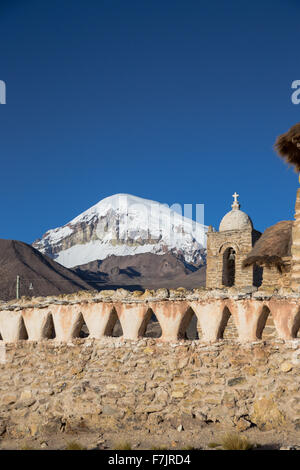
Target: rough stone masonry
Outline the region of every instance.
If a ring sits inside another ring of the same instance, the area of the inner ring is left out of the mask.
[[[6,361],[0,365],[1,381],[0,412],[0,433],[12,439],[49,435],[63,431],[67,433],[92,432],[111,432],[128,431],[131,435],[135,432],[148,430],[156,434],[162,434],[167,429],[182,426],[184,430],[199,429],[212,423],[222,423],[242,431],[254,425],[263,430],[300,430],[300,353],[299,340],[250,343],[239,347],[232,342],[224,341],[209,345],[196,341],[185,341],[174,343],[157,342],[153,339],[142,339],[136,342],[119,338],[89,339],[77,339],[68,344],[60,344],[47,340],[39,342],[22,341],[6,345]]]
[[[253,289],[242,291],[233,288],[225,290],[194,289],[162,290],[131,293],[123,290],[45,298],[23,299],[16,304],[12,302],[2,305],[0,314],[1,354],[0,434],[13,439],[29,436],[42,436],[63,431],[69,432],[90,431],[148,430],[160,434],[171,428],[195,429],[212,423],[221,423],[235,426],[241,431],[254,425],[263,430],[277,429],[296,430],[300,428],[300,386],[299,379],[300,357],[300,341],[297,336],[300,325],[299,294],[278,291],[270,293]],[[163,334],[158,340],[144,337],[150,318],[155,313]],[[189,323],[195,314],[198,321],[199,340],[191,341],[184,339]],[[231,317],[238,335],[236,340],[222,340]],[[274,321],[275,338],[265,341],[263,333],[270,316]],[[119,338],[109,337],[118,318],[124,335]],[[89,335],[86,339],[78,338],[84,321],[89,331]]]

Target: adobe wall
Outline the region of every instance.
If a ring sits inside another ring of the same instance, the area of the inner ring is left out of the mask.
[[[16,342],[20,340],[38,341],[54,338],[58,341],[69,341],[80,336],[83,324],[85,324],[90,338],[99,339],[106,336],[112,336],[116,321],[120,322],[123,339],[136,340],[145,336],[151,318],[155,315],[162,332],[160,341],[176,341],[186,337],[186,333],[193,318],[197,318],[199,338],[203,342],[212,342],[223,338],[228,322],[234,323],[239,341],[247,342],[261,339],[268,319],[273,320],[277,338],[287,340],[297,337],[300,326],[300,294],[294,293],[286,294],[278,292],[250,289],[239,290],[235,288],[215,290],[205,289],[196,289],[189,291],[182,289],[173,290],[161,289],[143,292],[136,291],[132,293],[123,289],[115,291],[102,291],[98,293],[86,293],[56,297],[23,299],[17,303],[9,302],[0,306],[0,329],[1,339],[5,342]]]

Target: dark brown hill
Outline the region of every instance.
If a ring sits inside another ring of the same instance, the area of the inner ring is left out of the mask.
[[[56,295],[64,293],[71,293],[80,290],[89,289],[90,287],[85,281],[78,277],[75,273],[59,264],[29,245],[20,241],[0,239],[0,300],[8,300],[16,298],[16,279],[18,274],[20,277],[20,295],[33,296],[39,296]]]
[[[174,288],[183,287],[191,289],[205,285],[205,266],[198,268],[188,265],[180,258],[174,254],[168,253],[164,255],[159,255],[151,253],[140,254],[124,256],[110,256],[102,261],[98,260],[73,268],[74,272],[91,284],[94,288],[103,289],[113,289],[121,287],[131,290],[156,289],[161,287],[168,288]]]

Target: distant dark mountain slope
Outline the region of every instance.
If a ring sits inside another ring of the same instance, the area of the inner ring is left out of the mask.
[[[163,255],[159,255],[151,253],[144,253],[140,254],[123,256],[109,256],[104,261],[97,260],[71,269],[83,279],[95,288],[105,289],[126,288],[130,290],[139,289],[157,289],[161,287],[170,288],[184,287],[189,289],[199,287],[205,285],[205,277],[206,267],[203,266],[197,269],[185,263],[183,259],[173,254],[169,253]]]
[[[9,300],[16,297],[16,279],[18,274],[20,277],[20,295],[33,296],[38,296],[57,295],[63,293],[71,293],[80,290],[89,289],[90,287],[85,281],[78,277],[75,273],[59,264],[29,245],[20,241],[0,239],[0,300]],[[30,289],[30,283],[32,288]]]

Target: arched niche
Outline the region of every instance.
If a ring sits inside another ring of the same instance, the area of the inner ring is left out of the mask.
[[[232,247],[227,247],[223,253],[222,258],[222,285],[226,287],[231,287],[235,285],[236,275],[236,252],[234,248]]]

